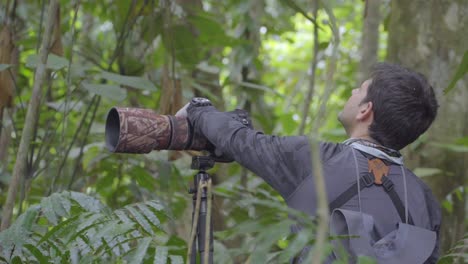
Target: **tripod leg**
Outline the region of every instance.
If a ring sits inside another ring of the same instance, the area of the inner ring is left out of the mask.
[[[202,199],[200,209],[199,219],[198,232],[198,245],[200,258],[200,262],[201,264],[205,264],[205,250],[209,250],[209,253],[208,262],[206,263],[213,264],[213,228],[212,221],[209,222],[211,222],[210,227],[210,247],[209,249],[205,249],[205,234],[206,230],[207,212],[207,203],[206,199],[207,199],[206,195],[202,195]]]
[[[192,230],[192,232],[197,232],[192,242],[192,244],[191,255],[187,257],[190,257],[190,264],[195,264],[197,263],[196,258],[197,260],[197,237],[199,237],[199,230],[197,226],[197,230]],[[192,212],[192,226],[193,228],[193,223],[195,220],[195,212]],[[195,209],[195,201],[193,201],[193,206]]]

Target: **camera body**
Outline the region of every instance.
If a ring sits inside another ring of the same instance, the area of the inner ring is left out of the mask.
[[[210,152],[214,157],[218,157],[219,161],[231,161],[222,159],[222,153],[217,153],[214,147],[205,137],[194,132],[187,118],[168,115],[160,115],[150,109],[113,107],[107,115],[105,131],[106,146],[111,152],[118,153],[138,153],[136,154],[148,153],[154,150],[195,150],[200,151],[205,150]],[[226,113],[233,118],[252,128],[251,120],[247,112],[241,109],[237,109]]]

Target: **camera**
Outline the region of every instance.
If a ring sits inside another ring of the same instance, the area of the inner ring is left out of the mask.
[[[186,117],[181,117],[169,115],[160,115],[150,109],[134,108],[113,107],[108,113],[105,128],[106,147],[112,152],[119,153],[148,153],[154,150],[207,150],[216,157],[220,157],[222,153],[217,153],[214,147],[204,136],[194,132],[190,123]],[[252,128],[251,120],[247,112],[241,109],[237,109],[226,114],[241,122],[248,127]]]

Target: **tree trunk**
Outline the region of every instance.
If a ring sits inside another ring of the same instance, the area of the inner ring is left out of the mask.
[[[468,91],[466,87],[468,80],[467,75],[459,81],[456,88],[444,96],[443,89],[447,87],[461,61],[462,57],[468,46],[468,3],[464,0],[426,0],[410,1],[396,0],[392,2],[389,32],[388,57],[391,62],[395,62],[414,69],[426,75],[436,91],[440,106],[437,119],[427,133],[427,139],[423,140],[421,145],[414,144],[406,149],[407,166],[411,168],[424,167],[438,168],[442,170],[441,174],[423,178],[428,182],[437,198],[442,202],[449,194],[458,189],[461,195],[451,195],[453,210],[443,209],[443,216],[441,237],[443,253],[465,234],[465,212],[466,194],[461,187],[465,185],[468,178],[468,154],[462,152],[458,153],[434,146],[432,142],[452,143],[459,138],[468,135]]]
[[[56,10],[58,6],[57,1],[51,0],[49,7],[49,17],[47,21],[46,28],[43,38],[40,53],[40,61],[37,66],[35,73],[34,84],[32,96],[28,106],[28,109],[20,143],[14,168],[12,177],[8,191],[8,194],[2,214],[2,220],[0,230],[4,230],[9,227],[13,213],[13,209],[15,204],[16,195],[20,184],[25,176],[28,151],[32,140],[33,129],[36,123],[38,110],[39,108],[43,82],[46,76],[46,66],[48,51],[50,44],[52,32],[56,14]]]
[[[376,63],[378,59],[379,34],[380,14],[380,0],[367,0],[364,15],[363,25],[363,29],[361,41],[361,57],[358,74],[358,79],[357,79],[359,86],[365,79],[369,75],[372,65]]]

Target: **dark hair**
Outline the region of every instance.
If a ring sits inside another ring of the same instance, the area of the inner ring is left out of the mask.
[[[369,128],[369,136],[384,146],[398,150],[413,142],[422,134],[427,130],[436,117],[438,104],[432,87],[423,75],[398,65],[386,63],[381,63],[374,66],[373,74],[371,75],[372,81],[368,88],[367,96],[362,102],[373,102],[373,107],[374,119]]]

